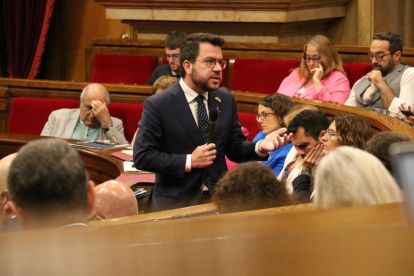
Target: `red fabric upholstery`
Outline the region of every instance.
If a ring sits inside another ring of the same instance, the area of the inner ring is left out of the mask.
[[[63,108],[79,108],[79,100],[57,99],[35,98],[28,98],[23,97],[19,98],[15,98],[13,101],[10,117],[9,128],[8,133],[16,133],[38,135],[40,134],[51,112]],[[141,118],[143,108],[143,104],[115,103],[111,103],[108,108],[111,116],[121,119],[123,122],[125,133],[125,137],[130,142],[138,126],[138,122]]]
[[[276,92],[284,78],[288,76],[291,70],[299,66],[300,61],[284,60],[275,60],[253,59],[236,59],[233,68],[230,89],[233,91],[238,91],[258,93],[271,94]]]
[[[256,118],[256,114],[245,113],[243,112],[238,112],[239,120],[239,121],[243,127],[245,127],[249,132],[248,141],[252,141],[253,139],[260,131],[258,128],[258,124]]]
[[[52,111],[63,108],[75,108],[79,107],[79,101],[77,100],[58,99],[36,98],[32,98],[20,97],[13,100],[10,116],[8,133],[14,133],[40,135],[40,134]]]
[[[157,65],[158,57],[154,56],[137,56],[115,55],[95,55],[92,76],[92,82],[105,83],[116,83],[145,85],[152,74]]]
[[[371,71],[371,64],[367,64],[349,63],[343,63],[343,67],[346,73],[349,80],[350,87],[352,88],[356,81],[357,81],[369,72]]]
[[[108,108],[111,115],[112,116],[122,120],[123,122],[125,138],[130,142],[131,142],[134,135],[138,127],[138,122],[140,121],[143,109],[143,104],[117,103],[111,103]]]

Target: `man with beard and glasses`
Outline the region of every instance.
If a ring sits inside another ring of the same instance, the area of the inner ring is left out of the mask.
[[[253,142],[248,142],[242,132],[237,113],[237,106],[232,93],[219,89],[222,76],[222,71],[226,66],[226,62],[223,58],[221,48],[224,43],[223,39],[216,35],[204,33],[196,33],[188,36],[181,46],[180,55],[180,74],[182,78],[171,88],[150,97],[144,102],[143,112],[133,149],[135,168],[157,173],[151,198],[151,211],[158,211],[189,206],[207,202],[213,193],[215,184],[227,169],[225,156],[238,163],[253,160],[267,160],[269,151],[276,150],[291,138],[286,135],[278,136],[286,132],[285,128],[268,134],[264,140]],[[216,136],[213,142],[207,144],[209,132],[209,113],[213,115],[218,113],[215,129]]]
[[[399,62],[403,51],[403,41],[398,35],[390,32],[375,33],[370,48],[368,56],[372,62],[372,71],[355,83],[345,104],[351,106],[367,109],[394,116],[399,112],[399,106],[414,106],[414,68]]]

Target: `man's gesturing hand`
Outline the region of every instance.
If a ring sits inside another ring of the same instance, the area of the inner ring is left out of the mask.
[[[101,124],[103,128],[105,128],[112,124],[112,123],[109,112],[106,106],[106,104],[96,100],[94,100],[91,102],[92,110],[96,118]]]
[[[216,157],[216,155],[217,151],[213,148],[215,148],[215,144],[213,143],[209,143],[211,144],[199,146],[192,152],[191,157],[191,168],[204,168],[210,166],[213,162],[213,161]]]
[[[292,133],[288,135],[286,133],[287,129],[285,128],[281,128],[278,130],[270,133],[266,136],[264,140],[263,139],[259,145],[259,146],[258,150],[263,153],[264,152],[274,151],[278,149],[282,146],[286,144],[287,142],[291,141],[293,135]],[[283,137],[280,137],[281,134],[284,134]]]

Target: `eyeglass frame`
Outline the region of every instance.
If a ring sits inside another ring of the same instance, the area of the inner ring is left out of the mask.
[[[258,114],[256,116],[256,120],[259,121],[260,117],[263,121],[264,120],[267,118],[268,114],[275,114],[274,112],[272,113],[268,113],[262,112],[264,113]]]
[[[303,58],[305,61],[305,62],[309,62],[313,61],[314,63],[318,63],[322,61],[322,57],[317,58],[313,58],[306,55],[304,55]]]
[[[329,140],[331,140],[333,136],[338,136],[338,134],[336,133],[332,133],[330,129],[328,128],[326,131],[326,132],[328,135]]]
[[[181,54],[176,54],[168,55],[170,54],[165,54],[164,57],[164,59],[169,60],[167,59],[173,58],[171,59],[176,60],[178,59],[179,61],[180,55]]]
[[[374,58],[375,56],[375,59],[379,62],[381,62],[385,56],[392,55],[396,53],[389,52],[391,53],[385,54],[383,54],[383,56],[379,58],[378,57],[378,53],[374,54],[370,52],[367,53],[368,58],[372,61]],[[370,56],[371,55],[373,56]]]
[[[209,59],[211,60],[215,60],[214,65],[213,66],[209,66],[208,67],[207,62],[209,62],[209,60],[203,60],[191,59],[188,61],[197,61],[204,64],[204,65],[209,68],[214,68],[216,66],[217,62],[221,68],[224,69],[225,69],[227,65],[227,61],[223,59],[216,60],[217,59]],[[222,64],[219,63],[222,62]]]

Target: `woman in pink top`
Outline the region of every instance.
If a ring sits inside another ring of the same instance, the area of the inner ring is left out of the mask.
[[[342,67],[342,62],[336,50],[328,38],[322,35],[318,35],[314,37],[305,45],[303,58],[300,67],[293,70],[289,76],[283,80],[277,92],[292,97],[303,98],[324,101],[329,101],[344,104],[348,97],[350,92],[349,82]]]

